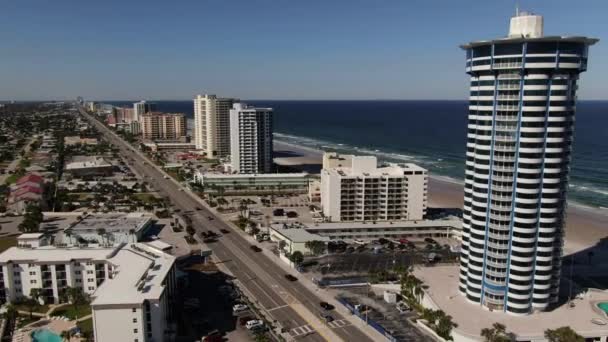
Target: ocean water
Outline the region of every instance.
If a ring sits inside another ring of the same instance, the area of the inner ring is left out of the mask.
[[[247,103],[275,108],[275,139],[304,146],[347,153],[376,155],[381,160],[395,162],[414,162],[429,169],[433,175],[448,178],[461,183],[464,176],[467,112],[467,101],[297,101],[257,100]],[[581,205],[608,210],[608,101],[579,101],[577,108],[573,154],[571,166],[569,200]],[[193,114],[192,101],[157,101],[158,110],[170,112],[182,112],[191,118]],[[125,102],[120,101],[113,104],[120,105]]]

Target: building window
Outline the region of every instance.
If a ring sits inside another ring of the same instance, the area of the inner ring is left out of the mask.
[[[136,312],[138,310],[136,308],[132,308],[132,312]]]
[[[90,291],[92,291],[96,288],[94,287],[88,287],[89,292]]]
[[[29,272],[30,275],[34,275],[37,273],[34,271]]]
[[[75,261],[74,266],[81,266],[81,263],[80,262],[76,262]]]
[[[93,271],[92,270],[88,270],[87,273],[88,274],[93,274]]]
[[[133,329],[134,334],[135,333],[138,333],[138,329]]]
[[[80,279],[76,279],[76,283],[80,283],[83,281]]]
[[[30,280],[31,285],[32,284],[36,284],[38,282],[35,280]]]
[[[133,318],[133,323],[137,323],[137,318]]]
[[[92,278],[90,278],[86,281],[90,282],[94,282],[94,279]]]

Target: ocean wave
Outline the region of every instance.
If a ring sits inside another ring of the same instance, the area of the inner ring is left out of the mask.
[[[319,152],[330,151],[334,151],[345,154],[362,154],[375,156],[382,162],[405,163],[416,163],[430,170],[430,176],[435,179],[460,184],[464,184],[464,180],[460,176],[461,169],[464,165],[464,158],[458,158],[458,156],[438,155],[421,155],[408,154],[384,150],[375,147],[364,147],[352,145],[345,143],[288,134],[282,133],[274,133],[275,140],[305,148]],[[608,203],[608,189],[594,184],[571,182],[569,186],[572,197],[567,201],[573,205],[583,207],[592,208],[605,207],[604,203]]]

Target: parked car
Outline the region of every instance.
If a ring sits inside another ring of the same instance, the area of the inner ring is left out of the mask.
[[[255,252],[261,252],[262,250],[261,248],[255,245],[251,245],[250,248]]]
[[[247,305],[243,304],[235,304],[232,309],[233,313],[237,313],[241,312],[246,311],[249,309]]]
[[[246,321],[245,327],[249,330],[256,329],[254,328],[259,327],[264,326],[264,322],[261,320],[251,320],[247,322]]]
[[[294,276],[290,274],[286,274],[285,277],[287,280],[292,281],[296,281],[298,280],[297,277]]]
[[[247,322],[253,320],[253,317],[249,316],[239,317],[239,322],[240,326],[245,326]]]
[[[425,242],[433,244],[437,242],[432,238],[428,237],[424,239]]]
[[[222,337],[220,332],[217,330],[213,330],[213,331],[209,333],[205,336],[202,339],[203,342],[220,342],[222,341]]]
[[[220,229],[220,231],[222,234],[226,234],[230,233],[230,231],[226,229]]]

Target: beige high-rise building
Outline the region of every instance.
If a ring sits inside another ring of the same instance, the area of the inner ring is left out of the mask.
[[[151,113],[145,114],[140,117],[140,122],[142,138],[145,140],[150,140],[154,141],[159,140],[179,140],[186,137],[186,120],[184,115],[180,113],[163,113],[153,112]]]
[[[219,98],[215,95],[197,95],[194,101],[194,135],[196,148],[205,152],[210,157],[223,157],[230,154],[230,110],[235,102],[239,102],[239,99],[227,98]]]
[[[402,165],[392,164],[378,168],[376,156],[366,156],[340,155],[334,153],[325,153],[321,175],[321,203],[324,215],[329,220],[334,222],[363,221],[389,221],[420,220],[425,217],[427,206],[427,189],[428,175],[426,170],[414,164],[406,164]]]

